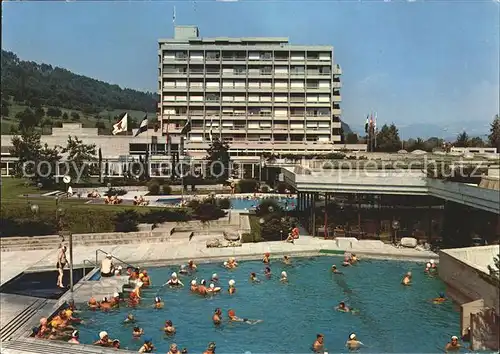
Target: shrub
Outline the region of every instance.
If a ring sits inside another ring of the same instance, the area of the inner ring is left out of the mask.
[[[138,230],[139,216],[136,211],[132,210],[126,210],[116,214],[114,218],[115,228],[115,232],[133,232]]]
[[[194,210],[200,205],[200,201],[195,199],[192,199],[194,200],[190,200],[187,204],[187,207],[192,209]]]
[[[283,220],[278,214],[272,214],[264,218],[265,222],[261,225],[260,230],[260,236],[266,241],[273,241],[284,240],[287,236],[292,227],[292,222],[288,219]]]
[[[139,220],[140,223],[145,223],[157,225],[166,222],[171,222],[186,221],[190,220],[192,216],[189,209],[173,208],[166,209],[151,210],[147,213],[140,215]]]
[[[212,220],[216,220],[225,216],[227,212],[225,212],[216,205],[211,203],[200,203],[196,209],[194,210],[194,214],[197,219],[203,222],[211,221]]]
[[[251,179],[243,179],[238,182],[238,183],[236,187],[238,193],[252,193],[256,192],[259,184],[259,182],[255,180]]]
[[[272,199],[265,199],[261,201],[261,203],[257,206],[256,211],[256,215],[262,217],[260,216],[265,216],[271,214],[277,214],[281,215],[282,211],[283,211],[282,207],[278,204],[276,200]]]
[[[292,188],[291,187],[286,184],[288,183],[282,182],[278,182],[276,186],[276,191],[277,189],[278,193],[286,193],[287,190],[292,190]]]
[[[148,183],[148,190],[150,195],[159,195],[160,193],[160,185],[157,180],[153,180]]]
[[[267,185],[265,185],[261,187],[261,192],[264,193],[268,193],[270,189],[269,188]]]
[[[111,188],[103,195],[111,197],[112,196],[122,196],[126,194],[127,194],[127,190],[123,189]]]
[[[231,203],[229,198],[220,198],[222,199],[217,199],[217,205],[222,209],[230,209],[231,207]]]
[[[162,187],[162,193],[165,195],[170,195],[172,194],[172,190],[171,186],[167,184],[163,184]]]

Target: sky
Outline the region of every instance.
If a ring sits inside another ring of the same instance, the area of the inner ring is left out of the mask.
[[[404,134],[418,134],[420,130],[432,130],[436,136],[453,136],[464,129],[479,135],[487,132],[494,115],[499,112],[499,96],[500,4],[497,0],[387,1],[313,1],[282,1],[260,0],[221,1],[209,0],[167,2],[166,1],[3,1],[2,49],[13,51],[22,59],[63,67],[77,73],[122,86],[147,91],[157,91],[157,39],[173,37],[173,10],[175,5],[176,25],[198,25],[202,37],[274,37],[288,37],[292,44],[334,45],[335,60],[342,68],[342,119],[355,128],[363,127],[368,113],[377,112],[378,125],[394,122]]]

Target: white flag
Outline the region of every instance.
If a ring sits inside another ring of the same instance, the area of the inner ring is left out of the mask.
[[[126,113],[120,121],[113,125],[113,129],[112,134],[115,135],[122,132],[126,132],[128,129],[128,113]]]

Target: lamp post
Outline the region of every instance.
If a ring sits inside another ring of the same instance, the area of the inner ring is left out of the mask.
[[[396,244],[397,234],[398,229],[399,231],[400,225],[399,221],[395,220],[393,220],[391,225],[393,230],[393,244]]]

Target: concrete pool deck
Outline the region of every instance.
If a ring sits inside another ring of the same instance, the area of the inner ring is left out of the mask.
[[[193,241],[179,240],[157,243],[101,246],[100,249],[131,265],[147,267],[183,263],[190,259],[196,259],[199,263],[225,260],[229,257],[235,257],[240,260],[257,258],[268,252],[275,256],[287,254],[293,256],[307,256],[320,254],[320,250],[328,250],[338,254],[347,251],[355,253],[363,258],[375,258],[393,260],[398,259],[410,261],[420,261],[424,262],[432,258],[437,260],[439,256],[432,252],[413,249],[398,248],[375,241],[359,241],[351,239],[327,240],[303,235],[294,245],[280,241],[256,243],[244,243],[241,247],[223,248],[207,248],[205,241],[193,239]],[[22,341],[26,339],[26,331],[33,326],[38,324],[39,318],[49,316],[71,295],[68,291],[59,301],[52,300],[41,302],[40,298],[8,294],[0,294],[2,308],[0,320],[2,324],[2,330],[11,324],[29,308],[33,308],[30,317],[19,330],[12,334],[12,341]],[[1,269],[1,281],[2,285],[23,272],[32,272],[48,270],[53,270],[57,255],[57,250],[37,250],[33,251],[24,251],[2,252]],[[96,263],[96,246],[76,246],[73,251],[73,262],[75,268],[85,267],[93,267],[89,262]],[[17,351],[12,347],[7,353],[20,353],[26,351]],[[99,252],[98,257],[99,263],[105,253]],[[78,290],[78,285],[75,289],[75,295]]]

